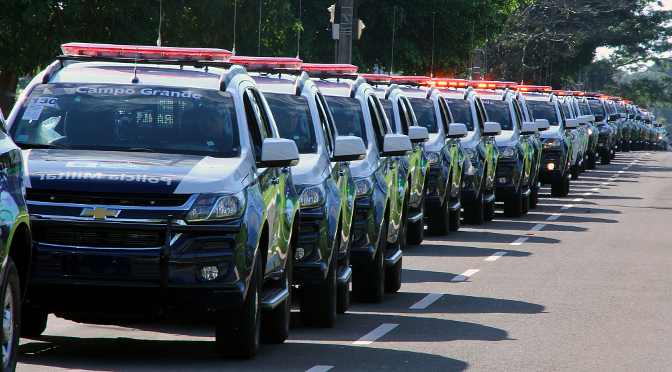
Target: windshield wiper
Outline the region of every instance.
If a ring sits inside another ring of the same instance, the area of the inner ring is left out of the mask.
[[[124,151],[129,152],[148,152],[155,153],[156,151],[150,148],[149,148],[133,147],[135,148],[130,148]]]
[[[18,146],[22,148],[39,149],[66,149],[66,147],[60,145],[50,144],[42,144],[22,143],[17,143]]]

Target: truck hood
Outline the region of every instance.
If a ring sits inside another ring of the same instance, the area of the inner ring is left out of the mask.
[[[298,165],[291,167],[292,177],[293,183],[297,185],[310,184],[317,184],[322,182],[329,174],[329,162],[325,157],[318,154],[300,154],[300,160]]]
[[[540,138],[544,139],[553,138],[559,138],[563,136],[559,133],[560,129],[560,126],[551,126],[550,129],[546,130],[547,131],[540,132]]]
[[[497,146],[504,146],[509,147],[514,146],[517,144],[518,140],[518,136],[517,136],[515,131],[509,130],[511,131],[504,131],[499,135],[495,136],[495,139]]]
[[[249,166],[244,166],[245,158],[216,158],[205,156],[177,154],[72,150],[48,149],[23,150],[26,175],[26,186],[32,188],[71,191],[85,191],[127,193],[168,194],[187,194],[211,192],[237,192],[254,179],[254,170]]]

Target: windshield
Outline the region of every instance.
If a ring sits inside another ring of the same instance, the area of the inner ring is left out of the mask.
[[[535,119],[544,119],[548,120],[550,126],[558,126],[558,117],[556,112],[554,103],[546,101],[528,101],[528,106],[532,111]]]
[[[469,102],[465,100],[454,100],[446,99],[450,110],[453,117],[454,123],[462,123],[466,126],[469,131],[474,131],[474,126],[471,113],[471,108]]]
[[[427,128],[429,133],[438,133],[438,125],[432,100],[421,98],[410,98],[409,100],[416,116],[418,125]]]
[[[591,111],[587,102],[583,101],[580,101],[579,104],[581,115],[591,115]]]
[[[338,135],[354,136],[361,137],[367,147],[368,145],[365,123],[361,105],[359,101],[355,98],[331,96],[325,96],[337,128]]]
[[[502,130],[513,130],[513,124],[510,110],[509,103],[504,101],[498,100],[482,100],[489,119],[490,121],[497,122],[500,124]]]
[[[594,115],[601,115],[602,117],[606,117],[604,108],[600,101],[590,101],[590,106],[592,111]]]
[[[282,138],[294,140],[300,153],[317,153],[317,144],[315,138],[315,129],[312,123],[309,105],[307,101],[304,97],[288,94],[279,94],[265,93],[264,95],[268,103],[276,123],[279,133]]]
[[[197,90],[179,87],[147,87],[112,85],[47,84],[36,87],[25,102],[10,131],[15,142],[23,148],[46,147],[117,151],[139,151],[196,154],[218,157],[238,157],[240,147],[238,129],[233,100],[229,94],[217,91]]]
[[[381,99],[380,101],[382,105],[389,122],[391,128],[396,128],[396,123],[393,123],[394,119],[392,104],[392,102],[386,99]]]

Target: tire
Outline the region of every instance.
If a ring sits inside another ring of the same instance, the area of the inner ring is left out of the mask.
[[[611,160],[614,160],[616,156],[616,152],[615,150],[611,150],[610,152],[610,156]]]
[[[457,209],[448,211],[449,215],[449,230],[455,232],[453,231],[458,231],[461,225],[461,208],[457,208]]]
[[[567,195],[568,193],[568,187],[566,180],[568,180],[567,176],[562,178],[562,179],[558,180],[554,180],[551,184],[551,195],[555,197],[563,197]]]
[[[3,302],[2,339],[2,355],[3,367],[2,371],[7,372],[14,372],[16,369],[20,335],[21,313],[21,304],[19,278],[17,270],[11,258],[9,258],[5,269],[5,273],[2,279],[2,288],[0,292],[0,298]]]
[[[337,283],[337,314],[343,314],[348,310],[350,302],[350,286],[352,279],[351,277],[347,282],[343,283]],[[350,267],[350,248],[349,246],[344,258],[338,260],[338,266],[347,268]],[[350,243],[354,237],[353,233],[351,228]]]
[[[611,156],[609,151],[605,151],[600,157],[602,166],[603,165],[609,165],[611,161]]]
[[[570,167],[570,173],[572,177],[572,179],[578,179],[581,172],[580,171],[580,163],[579,165],[578,163],[571,166]]]
[[[21,311],[21,317],[23,322],[21,328],[21,337],[34,338],[41,336],[46,329],[48,320],[48,313],[39,309],[31,307],[23,307]]]
[[[530,201],[531,193],[526,196],[522,196],[522,214],[524,215],[528,213],[530,209]]]
[[[352,291],[353,299],[358,302],[371,303],[379,303],[383,301],[385,290],[385,280],[384,251],[386,247],[387,227],[388,222],[384,220],[380,229],[378,245],[375,253],[373,262],[369,265],[365,266],[357,266],[353,267],[353,276]]]
[[[519,186],[517,191],[514,196],[508,196],[504,201],[504,213],[506,217],[512,217],[516,218],[522,216],[523,212],[523,206],[522,187]]]
[[[449,197],[446,197],[439,210],[428,214],[427,225],[427,231],[428,235],[433,236],[443,236],[447,235],[450,230],[449,222]]]
[[[484,196],[485,184],[485,180],[482,180],[482,184],[476,201],[467,203],[464,204],[464,222],[468,224],[472,224],[479,225],[483,223],[484,219],[484,202],[483,200]]]
[[[329,328],[334,326],[337,316],[337,256],[338,246],[335,243],[333,256],[329,265],[326,279],[322,284],[316,285],[301,285],[300,306],[300,317],[302,324],[312,327],[316,327]]]
[[[393,266],[385,268],[385,293],[394,293],[398,292],[401,286],[402,268],[402,259],[400,258]],[[406,249],[407,227],[408,227],[406,209],[405,206],[401,221],[400,231],[398,235],[397,240],[389,249],[394,252],[398,250],[402,252]]]
[[[536,208],[538,204],[539,198],[539,187],[537,187],[537,184],[536,179],[535,181],[532,185],[531,191],[529,197],[529,208],[532,209]]]
[[[591,170],[596,168],[596,154],[593,152],[588,155],[588,156],[586,167],[587,169]]]
[[[413,223],[408,223],[407,238],[406,242],[410,245],[420,245],[424,239],[424,224],[425,202],[425,192],[426,188],[423,188],[423,193],[421,198],[420,207],[420,211],[424,216],[417,221]]]
[[[261,324],[261,302],[263,275],[261,257],[260,253],[256,260],[249,286],[247,295],[241,308],[232,311],[222,310],[216,312],[216,320],[215,341],[216,351],[219,358],[242,359],[251,359],[255,357],[259,351]]]
[[[288,255],[282,278],[279,281],[283,287],[289,291],[289,295],[285,301],[274,309],[270,311],[262,313],[261,342],[269,344],[281,344],[288,338],[289,334],[291,309],[292,289],[293,257],[294,259],[293,247],[288,243]]]

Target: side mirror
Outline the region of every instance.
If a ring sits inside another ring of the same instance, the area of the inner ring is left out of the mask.
[[[584,126],[588,124],[588,118],[585,116],[579,116],[577,119],[580,126]]]
[[[538,133],[538,128],[536,123],[532,122],[523,122],[521,126],[521,135],[527,135],[534,134]]]
[[[594,115],[586,115],[586,119],[587,118],[590,123],[591,121],[591,123],[596,121],[596,120]]]
[[[467,136],[468,135],[468,131],[465,124],[459,123],[454,123],[449,125],[448,134],[448,138],[463,138]]]
[[[578,128],[579,124],[578,120],[576,119],[566,119],[564,125],[565,129],[573,129]]]
[[[620,115],[618,114],[612,114],[610,115],[609,116],[608,122],[609,121],[616,121],[620,119]]]
[[[366,148],[362,139],[362,138],[354,136],[336,136],[333,154],[331,161],[337,162],[346,161],[351,161],[364,160],[366,153]]]
[[[657,127],[661,127],[664,126],[660,123],[655,123],[654,125]]]
[[[411,142],[414,143],[427,142],[429,139],[429,134],[427,128],[419,126],[412,126],[408,128],[408,136]]]
[[[410,154],[412,150],[411,143],[409,137],[405,135],[395,134],[388,134],[384,136],[383,143],[383,150],[381,156],[387,157],[394,156],[405,156]]]
[[[604,116],[597,114],[599,115],[594,115],[595,121],[596,122],[601,122],[605,120]]]
[[[635,119],[635,115],[633,114],[631,114],[627,117],[630,119]]]
[[[538,131],[543,131],[548,130],[550,129],[550,125],[547,119],[536,119],[535,122],[537,125]]]
[[[620,118],[625,119],[623,118],[627,118],[627,114],[625,113],[619,113]]]
[[[642,119],[641,115],[636,115],[635,119],[637,120],[641,120]]]
[[[261,155],[261,162],[257,163],[258,168],[275,167],[284,167],[298,165],[300,157],[296,143],[292,140],[281,138],[268,138],[263,141]]]
[[[483,135],[488,136],[493,136],[501,134],[502,130],[500,124],[496,122],[485,122],[484,124]]]

